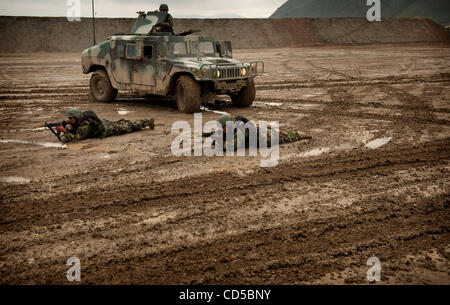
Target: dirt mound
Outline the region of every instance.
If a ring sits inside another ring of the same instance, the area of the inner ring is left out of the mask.
[[[380,22],[369,22],[363,18],[330,18],[326,19],[311,19],[311,25],[314,33],[326,43],[337,44],[360,44],[383,43],[398,43],[421,42],[446,42],[450,41],[450,32],[440,25],[428,19],[396,18],[385,19]]]
[[[298,46],[317,44],[361,44],[384,43],[435,42],[450,42],[450,32],[443,27],[431,21],[425,19],[393,18],[371,23],[364,18],[336,18],[322,19],[288,18],[286,19],[174,19],[174,26],[177,33],[189,29],[202,29],[202,34],[212,35],[219,40],[231,40],[235,48],[264,48]],[[79,52],[92,45],[92,19],[83,19],[79,22],[70,22],[64,17],[12,17],[0,16],[0,36],[3,42],[0,46],[0,53],[19,52],[54,51],[59,52]],[[121,33],[128,33],[135,22],[135,18],[98,18],[96,22],[96,32],[97,42],[104,40],[112,34]]]
[[[365,1],[343,0],[288,0],[273,13],[269,18],[324,18],[347,17],[365,17],[369,7]],[[398,0],[394,1],[384,1],[381,7],[381,15],[384,18],[399,17],[414,17],[427,18],[444,25],[450,23],[450,2],[447,0]]]

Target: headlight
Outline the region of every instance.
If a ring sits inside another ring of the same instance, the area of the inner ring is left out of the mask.
[[[202,74],[206,74],[207,70],[204,66],[201,70]]]
[[[246,68],[242,68],[241,71],[241,76],[245,76],[247,73],[247,72]]]
[[[220,78],[220,69],[219,71],[217,68],[216,73],[217,78]]]

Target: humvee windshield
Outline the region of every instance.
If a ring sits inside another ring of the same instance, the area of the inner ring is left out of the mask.
[[[214,46],[212,42],[210,41],[205,41],[199,42],[195,41],[191,41],[190,43],[191,49],[191,53],[194,54],[198,55],[203,54],[211,54],[215,53]]]
[[[207,54],[210,55],[214,55],[215,53],[214,45],[212,41],[200,41],[202,42],[194,41],[190,41],[189,44],[190,48],[190,52],[188,53],[187,45],[186,42],[171,42],[169,47],[173,55],[186,55],[188,54],[193,55],[203,55]]]
[[[170,44],[170,48],[172,51],[174,55],[186,55],[187,53],[187,49],[186,42],[171,42]]]

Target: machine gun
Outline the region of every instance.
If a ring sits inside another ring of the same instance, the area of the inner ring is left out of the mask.
[[[53,123],[49,123],[45,122],[44,127],[49,128],[52,133],[57,137],[60,142],[62,142],[60,135],[61,132],[60,131],[56,131],[52,128],[54,127],[61,126],[65,128],[68,124],[68,122],[67,121],[63,121],[61,122]],[[39,128],[39,126],[36,126],[36,128]]]
[[[181,33],[175,35],[178,36],[185,36],[195,33],[201,32],[201,30],[194,30],[190,29],[192,30],[185,31]]]

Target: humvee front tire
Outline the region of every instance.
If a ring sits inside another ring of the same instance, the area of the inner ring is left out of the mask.
[[[239,94],[233,94],[230,96],[232,101],[235,106],[240,107],[249,107],[253,102],[255,98],[255,91],[256,93],[255,85],[253,80],[251,80],[248,86],[243,87],[238,93]]]
[[[200,87],[197,83],[192,77],[183,75],[179,77],[176,84],[176,88],[175,95],[177,107],[180,112],[188,114],[200,111],[201,102],[200,97]]]
[[[114,101],[117,96],[118,90],[112,87],[111,83],[106,71],[102,70],[97,70],[91,75],[90,84],[90,89],[92,98],[96,101],[103,102],[110,102]]]

